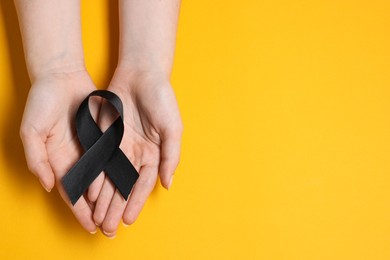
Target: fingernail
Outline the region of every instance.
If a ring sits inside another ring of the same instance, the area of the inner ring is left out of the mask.
[[[51,192],[51,189],[47,188],[45,184],[39,179],[40,182],[42,186],[47,192]]]
[[[127,228],[129,225],[123,222],[122,221],[122,225]]]
[[[89,233],[93,235],[97,233],[97,229],[94,231],[93,231]]]
[[[116,233],[111,233],[105,232],[103,229],[103,232],[107,238],[112,239],[114,239],[116,237]]]
[[[168,187],[168,191],[170,189],[173,181],[173,175],[172,175],[169,182]]]

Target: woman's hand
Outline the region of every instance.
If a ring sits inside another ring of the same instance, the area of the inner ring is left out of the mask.
[[[125,131],[120,147],[140,174],[127,203],[121,196],[109,179],[105,179],[100,193],[97,199],[96,206],[93,217],[97,225],[101,225],[104,233],[110,237],[114,237],[119,223],[122,218],[125,225],[131,224],[136,220],[155,185],[159,174],[163,186],[168,189],[171,185],[174,172],[179,162],[182,131],[182,123],[176,99],[172,87],[166,78],[155,73],[145,72],[140,73],[117,69],[108,90],[117,94],[123,102]],[[100,125],[104,131],[112,122],[112,115],[104,103],[100,115]],[[96,199],[96,195],[89,198],[92,200]]]
[[[71,209],[78,220],[85,229],[92,233],[96,232],[96,226],[93,220],[92,204],[90,206],[83,195],[74,206],[71,205],[67,196],[62,187],[60,180],[81,156],[82,151],[77,138],[74,128],[74,118],[80,103],[95,88],[87,72],[83,70],[69,73],[50,73],[35,79],[30,90],[24,113],[20,132],[24,147],[27,163],[29,168],[39,179],[44,188],[49,192],[56,185],[62,197]],[[99,105],[95,105],[92,109],[96,118]]]

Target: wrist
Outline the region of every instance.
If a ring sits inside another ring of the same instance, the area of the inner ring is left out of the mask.
[[[34,76],[30,76],[32,87],[38,83],[38,82],[53,81],[70,82],[68,83],[75,82],[80,82],[87,80],[92,82],[92,81],[86,69],[81,67],[76,67],[72,65],[73,66],[65,66],[51,69],[46,71],[42,71],[38,74],[34,74]],[[79,88],[80,86],[78,84],[75,87]]]
[[[29,66],[28,70],[29,72],[30,79],[32,83],[39,80],[40,79],[49,77],[62,76],[60,75],[66,76],[77,75],[85,73],[87,73],[86,68],[84,62],[76,62],[72,61],[74,62],[53,63],[47,66]]]
[[[170,73],[157,67],[152,67],[144,68],[126,65],[120,64],[116,69],[114,75],[110,84],[113,87],[123,87],[132,88],[132,86],[144,85],[144,83],[169,83],[170,79]]]
[[[171,67],[168,63],[160,62],[156,59],[148,58],[138,58],[134,57],[130,59],[128,58],[120,57],[118,63],[116,70],[122,72],[126,72],[133,76],[154,75],[169,80],[171,75]]]

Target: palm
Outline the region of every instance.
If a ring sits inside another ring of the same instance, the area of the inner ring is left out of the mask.
[[[21,129],[31,135],[34,133],[44,145],[46,159],[54,174],[56,181],[56,185],[63,199],[70,205],[67,197],[62,188],[60,180],[77,160],[80,156],[81,150],[73,129],[73,123],[75,114],[78,106],[83,98],[95,89],[89,77],[86,73],[76,73],[74,74],[65,76],[61,75],[55,75],[39,80],[32,86],[26,106]],[[92,212],[84,199],[71,208],[75,215],[83,226],[88,230],[93,231],[95,228],[91,218]],[[26,156],[31,168],[36,169],[35,162],[39,163],[40,158],[33,158],[43,151],[35,153],[31,149],[36,149],[37,145],[29,145],[25,143]],[[36,142],[39,140],[32,140]]]
[[[131,84],[122,84],[125,82],[122,78],[114,77],[109,90],[115,93],[121,98],[124,108],[124,116],[125,132],[120,147],[139,172],[140,176],[134,188],[127,204],[120,196],[111,183],[107,180],[103,185],[101,193],[97,202],[94,218],[98,224],[103,224],[103,229],[110,235],[116,232],[117,225],[123,216],[125,222],[129,224],[133,223],[139,214],[148,196],[155,185],[163,157],[167,157],[167,152],[162,149],[165,138],[168,132],[178,130],[178,136],[181,137],[181,122],[176,100],[172,88],[168,82],[153,79],[133,81]],[[103,107],[100,114],[100,124],[104,130],[112,121],[111,114],[107,108]],[[166,177],[164,186],[168,188],[168,181]]]

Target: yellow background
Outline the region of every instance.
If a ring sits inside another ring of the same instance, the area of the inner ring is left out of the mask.
[[[100,233],[94,236],[83,231],[57,193],[47,194],[26,167],[18,130],[29,85],[15,11],[11,0],[1,0],[0,39],[0,249],[0,259],[301,259],[390,259],[390,1],[343,0],[213,1],[204,0],[184,1],[182,5],[172,83],[176,91],[185,127],[182,157],[171,191],[167,192],[158,186],[151,196],[139,219],[132,227],[120,227],[116,240],[108,240]],[[118,39],[117,2],[84,0],[82,4],[83,34],[87,66],[97,86],[103,87],[108,83],[116,64]]]

